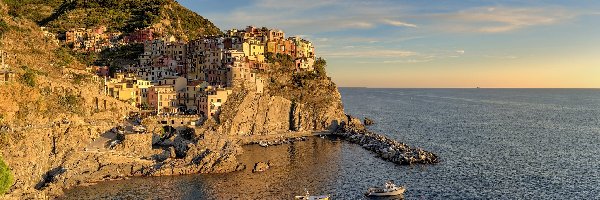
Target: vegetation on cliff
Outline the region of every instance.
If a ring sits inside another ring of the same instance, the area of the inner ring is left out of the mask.
[[[9,16],[31,20],[41,26],[47,27],[50,32],[63,33],[72,28],[91,28],[99,26],[106,26],[109,31],[118,31],[127,35],[138,29],[154,27],[156,36],[172,35],[179,39],[186,40],[197,38],[204,35],[214,35],[222,33],[213,23],[194,12],[182,6],[173,0],[100,0],[96,1],[80,0],[5,0]],[[58,66],[67,66],[71,63],[73,58],[85,65],[111,65],[113,72],[120,66],[126,66],[131,64],[143,50],[143,45],[132,44],[117,48],[104,50],[100,53],[93,52],[81,53],[73,52],[65,47],[57,50],[56,54],[65,62]],[[10,28],[5,22],[0,21],[0,36]]]
[[[320,105],[324,106],[339,100],[333,91],[337,91],[337,87],[326,74],[326,61],[321,58],[317,58],[314,66],[316,70],[312,71],[296,72],[294,63],[289,61],[285,56],[278,56],[272,65],[272,70],[269,71],[267,83],[269,94],[276,96],[281,96],[292,101],[299,103],[308,103],[316,106]]]
[[[8,7],[8,14],[14,17],[22,17],[37,22],[42,20],[51,15],[54,9],[61,5],[65,0],[2,0]]]
[[[100,0],[94,1],[82,0],[4,0],[9,7],[9,15],[17,17],[23,17],[31,20],[37,23],[41,26],[46,26],[53,32],[64,32],[72,28],[87,28],[104,25],[111,31],[120,31],[124,33],[130,33],[135,30],[152,26],[164,29],[164,34],[170,34],[183,39],[191,39],[203,35],[210,35],[222,33],[213,23],[192,11],[182,6],[173,0]]]
[[[1,195],[5,193],[9,190],[13,183],[13,177],[12,173],[8,167],[5,163],[2,157],[0,157],[0,195]]]
[[[283,54],[267,54],[266,58],[268,65],[267,70],[258,75],[264,82],[264,91],[260,93],[254,92],[251,87],[234,90],[232,94],[228,96],[227,102],[220,108],[220,112],[215,119],[221,133],[232,135],[266,135],[279,134],[290,131],[301,132],[306,132],[332,130],[345,118],[341,98],[336,86],[325,73],[326,63],[324,59],[318,58],[313,71],[301,71],[297,69],[294,60],[291,56]]]
[[[90,145],[117,125],[124,116],[134,109],[131,105],[103,95],[102,81],[94,78],[91,73],[85,71],[85,66],[94,62],[115,63],[115,57],[126,59],[136,58],[142,45],[132,45],[94,55],[77,54],[66,47],[59,47],[41,31],[40,25],[46,25],[56,30],[65,30],[70,27],[103,25],[101,20],[112,21],[112,16],[96,15],[102,12],[111,12],[124,13],[124,24],[108,24],[109,29],[127,31],[150,24],[156,28],[185,37],[193,37],[200,34],[212,34],[220,32],[214,25],[171,0],[123,1],[100,0],[96,1],[73,0],[73,1],[5,0],[0,2],[0,49],[8,53],[6,62],[15,74],[15,80],[9,83],[0,85],[0,150],[0,154],[5,160],[14,180],[6,185],[12,186],[9,192],[0,198],[15,199],[47,199],[61,195],[63,189],[81,184],[122,177],[155,173],[160,174],[184,174],[204,172],[225,172],[238,169],[234,151],[221,150],[224,142],[201,144],[184,160],[167,157],[161,164],[168,165],[180,163],[184,168],[176,172],[170,167],[156,168],[150,155],[160,154],[160,149],[152,149],[148,141],[138,145],[146,145],[149,155],[142,159],[129,157],[89,152]],[[150,21],[134,18],[142,15],[146,16],[157,12],[159,17],[152,17]],[[149,169],[157,172],[143,171]]]

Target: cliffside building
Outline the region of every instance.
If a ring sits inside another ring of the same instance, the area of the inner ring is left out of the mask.
[[[232,89],[218,88],[212,88],[207,88],[205,93],[199,96],[198,106],[200,113],[206,116],[213,116],[218,113],[220,108],[227,100],[228,96],[232,93]]]
[[[9,66],[5,63],[5,60],[7,56],[7,53],[1,50],[0,51],[1,62],[0,67],[0,84],[2,84],[9,83],[14,81],[15,74],[14,72],[10,70]]]
[[[149,105],[150,109],[155,110],[157,114],[167,113],[168,114],[174,114],[178,113],[179,109],[178,110],[177,94],[172,85],[165,85],[161,86],[154,86],[149,89],[148,96]]]
[[[158,113],[199,113],[209,117],[219,112],[219,107],[227,101],[227,96],[232,93],[230,88],[240,87],[262,93],[266,82],[261,76],[271,65],[267,64],[265,56],[268,52],[275,57],[279,54],[284,54],[286,59],[290,58],[293,64],[292,68],[298,71],[313,71],[315,59],[314,47],[311,42],[298,37],[286,37],[284,32],[280,30],[249,26],[242,30],[233,29],[221,36],[207,36],[187,42],[176,41],[173,36],[160,38],[154,38],[153,29],[147,29],[137,30],[124,38],[124,42],[129,43],[144,43],[144,52],[139,55],[139,64],[127,69],[131,74],[118,74],[106,83],[106,94],[125,101],[133,97],[136,106],[153,109]],[[103,30],[87,34],[86,29],[75,29],[67,34],[68,40],[77,41],[86,40],[89,35],[102,34]],[[93,42],[84,46],[93,46]]]

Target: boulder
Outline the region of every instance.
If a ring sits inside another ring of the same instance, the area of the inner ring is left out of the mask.
[[[375,122],[371,119],[366,117],[364,119],[364,125],[367,126],[375,124],[373,123]]]
[[[257,172],[262,172],[268,170],[270,168],[270,164],[268,161],[267,163],[263,162],[259,162],[255,164],[252,172],[254,173]]]
[[[177,156],[175,148],[171,146],[170,148],[169,146],[169,154],[170,156],[168,157],[172,158],[176,158]]]

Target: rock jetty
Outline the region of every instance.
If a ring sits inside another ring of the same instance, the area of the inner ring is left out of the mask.
[[[361,124],[360,120],[351,116],[347,115],[348,119],[347,123],[343,122],[339,128],[334,133],[334,135],[341,137],[347,141],[360,145],[364,148],[376,154],[381,158],[387,161],[402,165],[421,164],[434,164],[439,162],[438,156],[433,153],[425,151],[419,148],[412,148],[405,144],[394,140],[382,135],[368,131],[363,124]]]
[[[293,137],[289,138],[283,137],[277,138],[270,140],[263,140],[250,142],[249,144],[256,144],[264,147],[271,146],[275,146],[285,144],[292,144],[296,142],[305,141],[309,140],[309,138],[305,136],[301,136],[303,137]]]
[[[364,120],[364,125],[367,126],[373,125],[375,123],[372,119],[365,117]]]

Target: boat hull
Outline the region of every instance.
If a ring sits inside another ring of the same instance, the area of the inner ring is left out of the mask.
[[[385,192],[373,192],[367,193],[367,196],[393,196],[402,195],[404,193],[406,189],[404,188],[400,188],[398,189],[393,191]]]
[[[295,199],[298,200],[329,200],[329,196],[328,195],[324,195],[322,196],[295,196]]]

